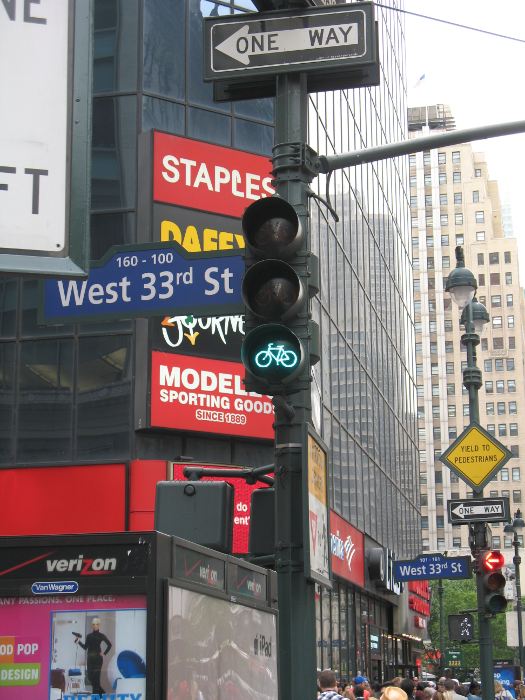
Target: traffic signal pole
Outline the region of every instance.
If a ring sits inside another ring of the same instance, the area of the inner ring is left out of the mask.
[[[298,380],[301,386],[299,390],[284,397],[274,397],[275,419],[275,505],[276,568],[278,580],[279,608],[279,695],[282,700],[302,700],[316,696],[316,648],[314,583],[305,577],[304,564],[304,549],[305,543],[302,463],[305,446],[305,426],[311,421],[310,362],[307,361],[302,377]],[[296,211],[306,234],[302,252],[306,254],[310,247],[308,219],[308,188],[314,174],[309,172],[301,156],[307,140],[308,99],[304,76],[297,74],[281,74],[277,78],[275,141],[272,163],[276,193],[290,203]]]

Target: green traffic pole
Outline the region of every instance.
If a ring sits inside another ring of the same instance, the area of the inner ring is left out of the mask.
[[[316,697],[316,651],[314,582],[305,579],[304,562],[304,549],[309,539],[303,530],[305,521],[303,489],[303,460],[306,447],[305,428],[311,417],[311,403],[309,385],[311,363],[307,360],[303,374],[290,389],[284,401],[279,397],[274,398],[275,416],[275,514],[276,565],[279,601],[279,699],[284,700],[303,700]],[[298,74],[279,74],[277,78],[275,143],[272,163],[276,193],[287,200],[295,209],[307,235],[304,244],[305,254],[309,245],[308,226],[308,185],[314,175],[307,171],[297,150],[302,151],[307,137],[308,99],[305,78]]]

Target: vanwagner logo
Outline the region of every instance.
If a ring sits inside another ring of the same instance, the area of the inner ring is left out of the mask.
[[[34,582],[31,587],[32,593],[36,595],[57,594],[67,594],[76,593],[78,590],[78,583],[74,581],[60,581],[56,582]]]
[[[46,560],[47,571],[51,573],[78,572],[82,575],[104,575],[116,570],[117,566],[117,558],[88,558],[81,554],[76,559],[62,559]]]

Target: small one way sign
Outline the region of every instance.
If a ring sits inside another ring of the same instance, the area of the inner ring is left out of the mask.
[[[476,422],[471,422],[463,432],[449,447],[439,459],[460,477],[464,481],[472,487],[475,492],[480,492],[484,487],[512,456],[511,452],[501,443]]]

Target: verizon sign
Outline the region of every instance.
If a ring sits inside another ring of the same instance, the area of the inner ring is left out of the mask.
[[[240,362],[231,362],[157,352],[153,352],[151,374],[151,427],[204,432],[253,438],[273,439],[273,406],[270,397],[246,392],[243,387],[244,367]]]
[[[84,39],[83,56],[89,56],[89,2],[77,12],[77,4],[68,0],[54,0],[50,2],[12,0],[0,3],[0,81],[3,107],[0,114],[0,270],[42,272],[62,271],[66,274],[82,274],[66,260],[74,253],[69,244],[70,214],[70,178],[79,166],[80,151],[72,148],[72,137],[82,134],[84,141],[82,148],[83,172],[79,185],[82,191],[83,209],[87,222],[87,205],[89,197],[89,182],[87,169],[89,90],[89,67],[83,77],[83,88],[73,96],[75,82],[74,46],[81,33]],[[28,253],[41,258],[41,266],[28,260]],[[45,269],[41,257],[56,258]],[[84,221],[76,220],[77,227],[88,226]],[[14,264],[12,258],[17,255],[20,259]]]
[[[155,201],[221,214],[232,217],[241,217],[245,208],[254,201],[273,194],[274,190],[271,185],[270,164],[268,158],[238,150],[214,145],[165,133],[154,132],[154,192],[153,197]]]

